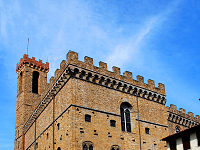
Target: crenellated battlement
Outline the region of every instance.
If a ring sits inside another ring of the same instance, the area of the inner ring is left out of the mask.
[[[17,74],[20,69],[21,71],[21,68],[25,65],[27,65],[38,70],[45,71],[43,72],[48,72],[49,70],[49,64],[47,61],[46,64],[42,62],[42,60],[37,61],[36,62],[35,57],[29,58],[27,54],[24,54],[22,60],[21,58],[19,63],[17,63],[16,68],[16,70]]]
[[[174,122],[180,124],[184,126],[190,127],[200,123],[200,116],[198,115],[197,114],[195,118],[194,115],[192,112],[188,112],[188,114],[185,113],[185,109],[181,108],[178,110],[177,111],[177,106],[172,104],[170,104],[170,107],[167,107],[169,113],[168,120],[172,122]]]
[[[99,62],[99,67],[94,66],[93,63],[93,59],[89,57],[85,56],[84,58],[84,62],[78,60],[78,53],[71,51],[69,51],[67,55],[67,63],[69,64],[73,64],[78,66],[84,68],[91,70],[98,73],[106,75],[111,77],[114,78],[142,87],[156,92],[161,94],[165,95],[165,88],[164,84],[160,83],[159,82],[158,87],[155,87],[155,85],[154,81],[149,79],[147,84],[144,83],[144,79],[143,77],[138,75],[136,80],[133,79],[132,74],[131,72],[127,71],[124,72],[122,76],[121,73],[120,68],[113,66],[112,68],[112,72],[107,70],[107,64],[103,62]]]
[[[155,87],[155,85],[154,81],[149,79],[147,84],[144,83],[144,79],[143,77],[138,75],[137,80],[133,80],[132,73],[128,71],[125,71],[121,76],[120,68],[113,66],[112,68],[112,72],[107,70],[107,64],[103,62],[99,61],[99,67],[93,65],[93,59],[89,57],[85,56],[84,58],[84,62],[78,60],[78,53],[71,51],[70,50],[67,54],[67,61],[63,60],[60,65],[60,69],[56,69],[54,76],[50,78],[50,88],[54,85],[57,80],[63,73],[63,71],[67,69],[70,70],[70,74],[74,76],[76,78],[78,78],[82,80],[110,88],[123,92],[130,94],[136,95],[155,102],[165,105],[166,101],[165,94],[165,89],[164,84],[158,83],[158,87]]]

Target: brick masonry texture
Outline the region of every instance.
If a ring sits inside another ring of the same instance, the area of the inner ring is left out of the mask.
[[[17,66],[16,70],[18,74],[17,91],[16,116],[15,137],[15,150],[57,150],[62,150],[83,150],[83,143],[87,142],[92,143],[94,150],[111,150],[112,146],[121,150],[130,150],[134,149],[151,150],[162,150],[167,149],[166,144],[162,139],[170,134],[175,133],[177,127],[181,130],[199,123],[200,118],[197,114],[196,118],[190,111],[187,115],[184,109],[177,110],[175,105],[170,105],[170,107],[165,107],[166,100],[164,84],[159,83],[156,88],[154,81],[149,79],[148,84],[144,83],[144,78],[138,75],[136,80],[133,79],[131,72],[125,71],[122,76],[119,68],[114,66],[112,72],[107,70],[107,64],[103,62],[99,62],[99,67],[93,66],[93,59],[86,56],[83,62],[79,61],[77,53],[69,51],[67,55],[67,61],[63,60],[60,65],[60,69],[56,69],[54,77],[51,77],[50,82],[47,84],[47,74],[49,70],[49,63],[44,64],[41,60],[36,61],[34,57],[28,59],[28,55],[24,55]],[[127,104],[130,110],[131,132],[122,131],[121,124],[121,117],[120,106]],[[33,72],[39,72],[38,83],[38,93],[33,93],[32,88],[33,84]],[[85,121],[85,115],[91,115],[91,122]],[[115,126],[110,126],[113,120],[116,122]]]

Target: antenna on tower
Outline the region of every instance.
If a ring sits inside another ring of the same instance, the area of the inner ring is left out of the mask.
[[[28,37],[27,49],[27,56],[28,54],[28,49],[29,43],[29,39]]]

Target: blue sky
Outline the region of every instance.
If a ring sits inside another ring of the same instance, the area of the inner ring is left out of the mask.
[[[192,111],[195,115],[200,114],[199,108],[200,104],[199,98],[200,84],[200,70],[199,66],[200,49],[200,1],[196,0],[112,0],[75,0],[71,1],[67,0],[60,0],[56,1],[50,0],[36,0],[32,1],[16,0],[0,0],[0,69],[1,73],[0,84],[0,149],[13,150],[14,144],[15,113],[16,95],[17,75],[15,71],[17,63],[26,51],[27,39],[30,38],[29,49],[29,57],[35,56],[37,60],[49,61],[50,65],[50,71],[48,74],[48,79],[54,75],[54,71],[58,68],[61,61],[66,58],[67,50],[72,50],[79,53],[79,60],[83,60],[84,56],[88,56],[94,58],[94,65],[98,66],[98,62],[101,61],[108,63],[108,69],[111,70],[112,66],[116,66],[120,67],[122,73],[127,70],[132,72],[135,80],[137,75],[143,76],[146,83],[148,79],[154,80],[156,84],[161,83],[165,84],[167,100],[166,106],[172,104],[176,104],[178,109],[183,107],[187,111]]]

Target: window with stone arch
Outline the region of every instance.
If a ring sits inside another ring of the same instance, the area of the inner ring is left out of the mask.
[[[127,102],[123,102],[120,107],[121,119],[121,127],[122,131],[129,132],[131,132],[131,117],[130,113],[132,112],[132,106]]]
[[[119,146],[117,145],[112,145],[110,150],[121,150]]]
[[[92,142],[90,141],[85,141],[85,143],[84,141],[82,145],[83,149],[84,150],[93,150],[94,146]]]

